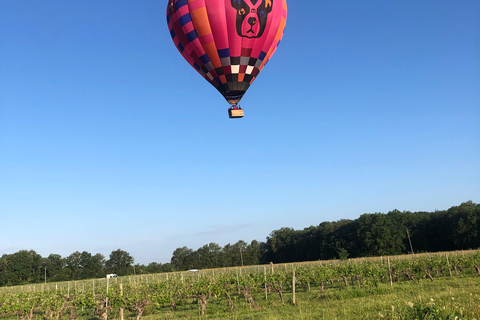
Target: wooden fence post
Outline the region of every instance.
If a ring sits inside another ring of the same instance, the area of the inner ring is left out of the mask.
[[[124,311],[123,307],[120,307],[119,312],[120,320],[124,320]],[[123,283],[120,283],[120,296],[123,297]]]
[[[449,263],[448,254],[445,254],[448,267],[450,276],[451,278],[452,276],[451,268]]]
[[[293,303],[295,306],[296,302],[296,281],[295,270],[295,266],[293,269],[292,286],[292,297]]]
[[[238,293],[240,294],[239,278],[238,273],[238,267],[236,270],[237,285]]]
[[[387,257],[388,268],[389,272],[390,284],[392,287],[393,283],[392,274],[391,270],[390,259],[391,258]]]
[[[266,272],[266,268],[264,265],[264,280],[265,284],[264,285],[265,289],[264,287],[265,291],[265,298],[267,301],[267,287]]]
[[[109,279],[107,276],[106,283],[106,291],[105,308],[105,320],[109,319],[108,318],[108,300],[109,284]]]

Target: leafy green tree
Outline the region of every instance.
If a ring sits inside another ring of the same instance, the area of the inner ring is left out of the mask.
[[[175,271],[174,266],[170,263],[163,263],[165,264],[161,264],[161,267],[160,272],[171,272]]]
[[[67,256],[65,261],[66,263],[66,270],[68,275],[68,279],[73,280],[77,280],[81,279],[81,258],[82,254],[78,251],[71,253],[68,257]]]
[[[120,249],[117,249],[110,254],[109,259],[105,262],[106,271],[109,273],[114,273],[120,276],[127,275],[134,269],[132,268],[134,260],[132,256],[127,252]]]
[[[171,263],[175,268],[177,270],[186,270],[190,268],[193,268],[193,250],[188,248],[185,246],[181,248],[178,248],[174,251],[171,259]]]
[[[65,272],[66,260],[58,254],[51,254],[44,260],[44,267],[46,268],[47,276],[47,281],[62,281],[69,280]]]
[[[225,245],[222,250],[221,255],[221,259],[220,266],[228,267],[245,265],[250,263],[247,263],[248,257],[248,247],[246,242],[239,240],[234,245],[229,244]]]
[[[79,257],[79,262],[78,266],[79,270],[79,278],[82,279],[96,278],[103,277],[105,273],[104,267],[106,262],[104,256],[98,253],[93,256],[89,253],[83,250]]]
[[[460,206],[451,208],[446,212],[451,221],[451,239],[457,249],[474,249],[480,247],[480,205],[475,204],[471,201],[462,203]]]
[[[231,247],[231,251],[233,256],[233,261],[236,262],[234,266],[238,266],[245,265],[245,261],[244,256],[247,250],[247,244],[244,240],[239,240]]]
[[[235,256],[233,253],[233,249],[231,244],[229,243],[222,248],[221,257],[220,267],[230,267],[235,265],[234,262]]]
[[[106,262],[105,258],[102,254],[98,253],[91,257],[90,261],[88,265],[89,269],[89,277],[95,278],[99,278],[104,276],[105,272],[105,266]]]
[[[394,221],[394,217],[402,213],[395,211],[388,214],[377,213],[375,214],[365,214],[360,217],[357,222],[359,227],[358,232],[359,245],[361,246],[363,253],[367,256],[392,255],[401,254],[407,251],[403,240],[406,239],[406,230],[404,226]]]
[[[8,263],[8,258],[7,260],[8,255],[2,255],[2,256],[0,259],[0,286],[4,286],[8,284],[10,281],[10,273]]]
[[[316,243],[316,246],[311,250],[317,253],[314,257],[317,259],[324,260],[333,259],[338,257],[338,252],[344,250],[348,252],[350,256],[356,256],[358,253],[357,223],[354,221],[344,219],[334,222],[323,222],[313,231]]]
[[[198,257],[198,261],[197,268],[214,268],[220,265],[221,257],[221,252],[222,248],[218,244],[214,243],[209,243],[211,244],[205,245],[197,250],[194,254],[195,257]]]
[[[93,274],[91,268],[91,262],[92,256],[89,252],[84,251],[80,254],[79,269],[79,273],[80,279],[85,279],[92,278]]]
[[[256,265],[260,263],[260,261],[262,254],[261,249],[262,251],[261,243],[256,240],[252,240],[251,242],[246,248],[245,252],[243,256],[245,265]]]
[[[165,263],[165,264],[154,262],[150,262],[145,268],[145,273],[155,273],[170,272],[174,271],[174,269],[173,265],[169,263]]]
[[[28,251],[26,250],[22,250],[18,252],[1,257],[7,259],[2,264],[4,268],[5,277],[8,285],[15,285],[27,283],[33,283],[41,281],[43,258],[33,250]]]
[[[317,240],[315,231],[317,227],[311,226],[298,232],[298,240],[296,244],[296,248],[297,259],[303,261],[310,261],[319,259],[319,252],[320,252]]]
[[[273,231],[267,239],[267,245],[269,249],[268,253],[272,262],[276,263],[283,262],[291,262],[296,261],[297,254],[296,253],[296,243],[298,238],[297,236],[298,232],[297,232],[292,228],[281,228],[281,229]]]

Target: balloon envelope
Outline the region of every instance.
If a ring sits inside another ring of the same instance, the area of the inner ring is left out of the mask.
[[[287,7],[286,0],[169,0],[167,7],[167,21],[171,36],[175,45],[185,59],[211,84],[232,104],[238,103],[275,51],[283,35],[287,16]]]

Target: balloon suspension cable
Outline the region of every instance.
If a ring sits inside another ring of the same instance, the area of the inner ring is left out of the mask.
[[[242,109],[238,103],[234,103],[230,105],[230,109],[234,110],[241,109]]]

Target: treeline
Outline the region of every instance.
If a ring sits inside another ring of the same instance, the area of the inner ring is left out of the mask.
[[[4,254],[0,259],[0,286],[9,286],[30,283],[37,283],[46,281],[51,282],[78,280],[96,278],[104,278],[106,274],[113,273],[121,276],[139,273],[156,273],[173,271],[173,267],[168,263],[166,264],[152,263],[147,266],[141,265],[133,265],[134,259],[128,252],[119,249],[114,251],[110,255],[108,260],[100,253],[93,255],[85,251],[83,252],[75,252],[66,257],[56,254],[50,254],[48,257],[44,258],[33,250],[28,251],[24,250],[11,254]]]
[[[480,248],[480,205],[469,201],[446,210],[431,212],[415,212],[394,210],[387,213],[362,214],[357,220],[341,220],[334,222],[324,222],[317,226],[312,226],[299,231],[291,228],[283,228],[273,231],[267,238],[266,242],[253,241],[247,245],[244,241],[240,241],[233,245],[229,244],[222,248],[218,244],[212,243],[203,246],[195,251],[186,247],[175,249],[170,263],[178,270],[184,270],[194,268],[206,268],[261,264],[272,262],[277,263],[351,258],[373,256],[399,255],[411,252],[411,248],[416,252],[433,252]]]
[[[163,264],[154,262],[147,265],[134,264],[134,258],[128,253],[119,249],[111,253],[109,259],[98,253],[94,255],[87,252],[75,252],[65,258],[53,253],[44,259],[34,251],[23,250],[13,254],[4,254],[0,259],[0,286],[43,282],[62,281],[104,277],[108,273],[127,275],[235,266],[290,262],[353,258],[358,257],[396,255],[409,253],[412,247],[414,252],[429,252],[448,251],[480,248],[480,205],[469,201],[446,210],[431,212],[414,212],[393,210],[387,213],[364,214],[354,220],[341,220],[334,222],[326,222],[300,230],[289,228],[283,228],[274,231],[267,237],[266,242],[253,241],[249,244],[241,240],[232,245],[228,244],[222,247],[214,242],[194,250],[186,247],[177,248],[173,253],[170,263]]]

